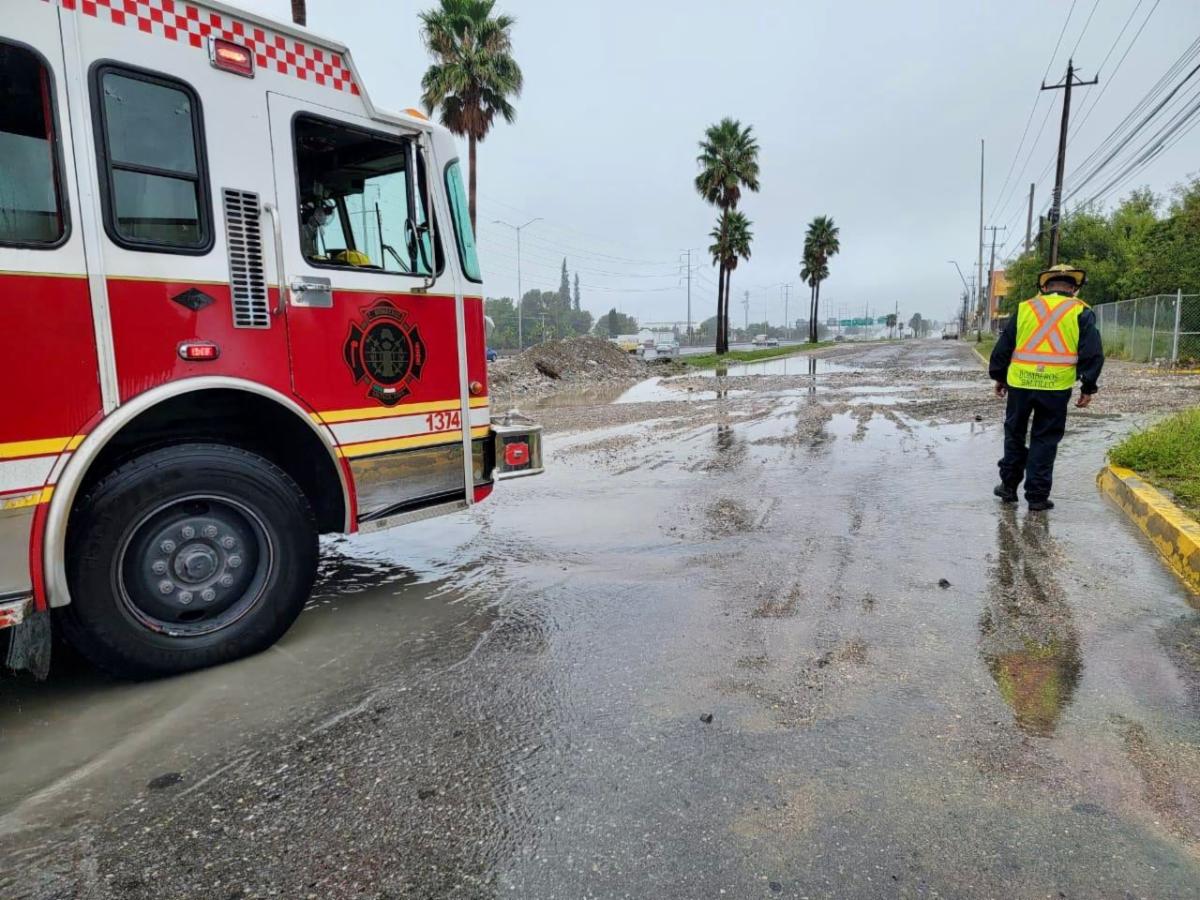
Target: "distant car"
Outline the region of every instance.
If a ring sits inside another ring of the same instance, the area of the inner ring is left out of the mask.
[[[486,360],[489,362],[494,362],[498,357],[498,352],[494,348],[488,347],[486,350]]]
[[[957,340],[960,336],[959,327],[958,323],[948,323],[943,326],[942,335],[942,340]]]
[[[769,347],[774,347],[779,346],[779,341],[776,337],[772,337],[765,334],[759,334],[753,338],[752,343],[754,346]]]
[[[658,339],[654,345],[652,353],[655,358],[673,358],[679,356],[680,348],[678,341],[673,338]],[[651,356],[651,351],[647,350],[647,356]]]

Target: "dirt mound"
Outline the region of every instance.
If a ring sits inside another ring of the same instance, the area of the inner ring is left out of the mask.
[[[589,336],[581,336],[539,344],[514,357],[498,360],[489,368],[489,380],[492,394],[508,396],[536,396],[567,386],[581,386],[646,377],[646,365],[609,341]]]

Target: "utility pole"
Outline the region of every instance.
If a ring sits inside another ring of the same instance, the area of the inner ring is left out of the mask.
[[[991,299],[993,291],[993,285],[996,243],[996,233],[1007,229],[1007,226],[988,226],[987,230],[992,232],[991,252],[988,273],[986,294],[985,297],[985,318],[990,312]]]
[[[744,305],[744,329],[748,332],[748,320],[749,298],[749,292],[748,290],[744,292],[743,307]]]
[[[785,314],[784,319],[784,339],[787,340],[790,336],[790,324],[788,316],[788,312],[790,295],[790,284],[786,282],[783,286]]]
[[[692,249],[689,248],[681,253],[681,256],[686,254],[687,280],[687,325],[686,332],[690,344],[692,337],[691,289],[691,280],[692,268],[691,259]]]
[[[1060,241],[1060,231],[1061,209],[1071,97],[1073,87],[1089,86],[1098,84],[1098,77],[1088,82],[1076,81],[1073,60],[1069,60],[1066,77],[1062,83],[1048,86],[1043,82],[1041,90],[1064,90],[1064,95],[1057,160],[1056,177],[1050,212],[1050,224],[1051,232],[1049,261],[1048,268],[1057,265]]]
[[[975,307],[977,316],[980,306],[978,292],[983,283],[984,201],[984,174],[985,142],[981,138],[980,177],[980,202],[978,248],[978,275],[976,283]]]
[[[522,313],[523,299],[521,287],[521,230],[534,223],[541,220],[541,217],[536,217],[519,226],[500,220],[493,220],[493,224],[500,224],[513,229],[516,233],[517,271],[517,300],[516,304],[518,331],[518,350],[523,350],[523,340]],[[544,320],[543,322],[543,338],[544,336]]]
[[[1032,226],[1036,183],[1031,183],[1030,187],[1025,244],[1025,252],[1028,253],[1032,245]]]

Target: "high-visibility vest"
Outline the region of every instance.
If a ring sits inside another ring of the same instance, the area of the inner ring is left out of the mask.
[[[1079,317],[1089,306],[1077,298],[1056,294],[1036,296],[1021,303],[1018,308],[1016,346],[1008,371],[1007,381],[1010,387],[1044,390],[1063,390],[1072,388],[1077,378],[1079,331]]]

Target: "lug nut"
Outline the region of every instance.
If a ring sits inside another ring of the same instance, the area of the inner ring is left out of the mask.
[[[164,579],[165,580],[160,581],[158,586],[161,593],[165,595],[172,593],[175,589],[175,585],[172,581]]]
[[[184,605],[187,605],[191,603],[193,599],[193,595],[191,591],[181,591],[177,598],[180,603]]]
[[[183,538],[189,540],[195,537],[195,528],[189,525],[185,526],[181,529],[181,534]]]
[[[204,527],[202,532],[205,537],[212,539],[218,535],[218,530],[216,526],[211,524]]]
[[[234,568],[240,567],[242,563],[242,558],[238,555],[235,554],[228,557],[227,563],[229,567]]]
[[[215,598],[216,594],[214,590],[210,588],[206,588],[201,593],[201,599],[205,602],[212,602]]]
[[[232,549],[236,543],[233,537],[226,536],[221,539],[221,546],[227,549]]]
[[[167,573],[167,567],[166,561],[158,560],[152,564],[152,570],[154,574],[162,575]]]
[[[225,574],[220,577],[218,581],[219,584],[224,587],[228,587],[232,585],[233,581],[233,577],[229,574]]]
[[[160,549],[165,553],[172,553],[176,548],[176,544],[173,540],[167,539],[160,544]]]

